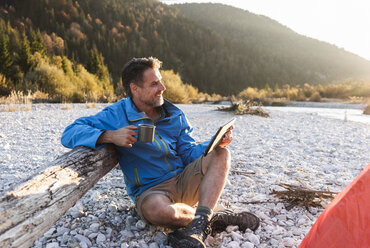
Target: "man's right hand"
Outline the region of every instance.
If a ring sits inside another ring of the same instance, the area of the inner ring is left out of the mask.
[[[137,132],[133,131],[137,129],[137,127],[132,125],[115,130],[110,130],[104,131],[97,141],[97,145],[105,143],[110,143],[114,144],[118,146],[128,147],[129,148],[133,146],[131,145],[137,141],[137,138],[134,136],[137,136]]]

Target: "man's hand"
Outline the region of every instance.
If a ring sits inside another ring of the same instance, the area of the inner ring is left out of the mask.
[[[226,147],[228,145],[232,142],[232,131],[234,128],[232,125],[225,134],[222,139],[219,145],[222,148]]]
[[[118,146],[128,147],[129,148],[133,146],[131,145],[137,141],[137,140],[138,139],[133,136],[137,136],[137,132],[133,131],[138,128],[137,127],[132,125],[130,125],[117,130],[108,130],[103,133],[99,138],[97,141],[97,145],[105,143],[112,143]]]

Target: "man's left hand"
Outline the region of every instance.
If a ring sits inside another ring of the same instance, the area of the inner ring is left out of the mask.
[[[225,134],[222,139],[220,144],[218,145],[222,148],[226,147],[228,145],[232,142],[232,131],[234,128],[232,125],[227,132]]]

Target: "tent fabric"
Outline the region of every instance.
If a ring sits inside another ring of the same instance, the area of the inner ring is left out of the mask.
[[[300,244],[299,248],[369,248],[370,246],[370,163],[359,175],[356,179],[352,182],[341,192],[336,196],[319,217],[309,232]]]

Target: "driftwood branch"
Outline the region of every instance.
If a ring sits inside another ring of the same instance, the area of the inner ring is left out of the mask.
[[[247,176],[251,175],[256,174],[255,172],[251,171],[236,170],[234,169],[235,170],[230,170],[231,175],[232,174],[241,175]]]
[[[260,105],[253,101],[248,101],[245,103],[242,101],[235,103],[231,100],[230,99],[231,105],[230,107],[220,107],[216,109],[219,111],[226,111],[233,112],[237,115],[242,115],[246,114],[253,115],[257,115],[263,117],[269,117],[269,114],[265,111],[262,109]]]
[[[322,207],[322,202],[326,199],[333,199],[337,193],[336,192],[312,190],[301,181],[296,178],[296,180],[302,185],[300,186],[292,185],[280,182],[276,184],[286,189],[287,190],[281,191],[272,190],[271,194],[280,199],[286,200],[289,204],[287,208],[289,210],[294,206],[304,206],[308,211],[310,207]]]
[[[13,190],[4,194],[0,200],[0,247],[29,247],[41,236],[71,207],[101,178],[105,175],[116,165],[118,161],[116,152],[112,146],[106,146],[105,148],[95,151],[89,148],[83,147],[78,147],[60,157],[50,164],[47,169],[36,174],[29,180],[20,185]]]
[[[281,203],[281,201],[275,201],[267,200],[264,200],[260,201],[244,201],[239,203],[246,204],[258,204],[271,203],[278,204],[276,203]]]

